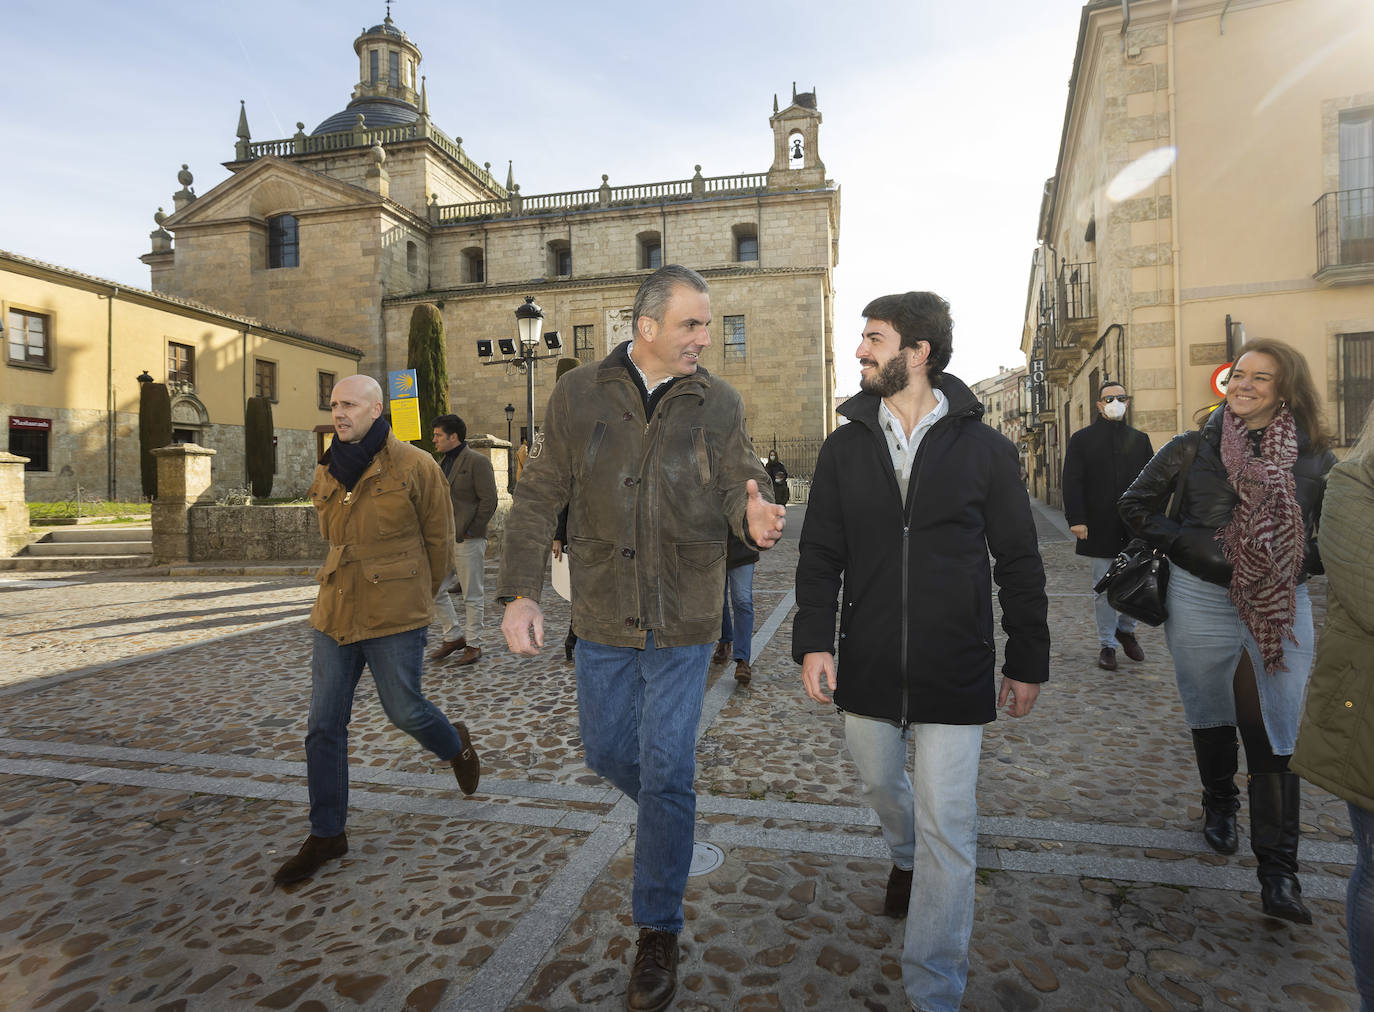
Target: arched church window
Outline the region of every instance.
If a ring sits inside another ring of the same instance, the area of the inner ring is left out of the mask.
[[[418,273],[419,266],[418,259],[418,247],[414,241],[408,241],[406,248],[407,269],[409,274],[414,275]]]
[[[268,220],[268,268],[299,267],[299,250],[298,221],[294,215],[285,214],[273,217]]]

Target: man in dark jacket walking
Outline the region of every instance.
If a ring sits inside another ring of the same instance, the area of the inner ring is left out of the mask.
[[[843,711],[847,744],[893,857],[884,912],[899,917],[911,910],[902,957],[904,990],[914,1009],[957,1010],[964,990],[973,917],[977,830],[976,786],[983,727],[1003,704],[1015,718],[1029,713],[1048,674],[1049,642],[1044,571],[1027,494],[1020,481],[1017,451],[1007,439],[981,422],[982,406],[962,381],[942,373],[953,348],[948,303],[931,292],[880,297],[868,305],[858,352],[863,390],[839,409],[851,422],[829,435],[818,457],[799,546],[793,649],[809,697]],[[1007,643],[1000,693],[996,689],[989,551],[994,561]],[[836,601],[843,584],[838,663],[834,654]],[[914,744],[916,776],[907,771],[908,740]]]
[[[1092,559],[1092,585],[1096,585],[1130,537],[1129,530],[1117,511],[1118,500],[1154,455],[1148,435],[1129,426],[1124,420],[1129,397],[1122,383],[1108,380],[1102,384],[1096,405],[1099,416],[1092,424],[1073,434],[1067,445],[1062,481],[1064,510],[1070,529],[1077,539],[1076,554]],[[1099,639],[1098,666],[1111,672],[1118,667],[1115,655],[1118,642],[1130,660],[1144,661],[1144,654],[1135,634],[1136,620],[1113,610],[1104,592],[1096,594],[1094,606]]]

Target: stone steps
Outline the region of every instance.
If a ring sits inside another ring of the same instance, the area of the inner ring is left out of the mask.
[[[30,544],[14,557],[0,560],[0,570],[23,571],[110,569],[151,566],[152,562],[152,527],[119,527],[102,525],[56,529],[48,532],[38,541]]]

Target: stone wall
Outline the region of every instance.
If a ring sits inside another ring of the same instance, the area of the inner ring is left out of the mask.
[[[14,555],[27,544],[30,524],[25,495],[25,478],[24,465],[27,459],[0,450],[0,558]]]
[[[237,506],[195,505],[188,510],[188,518],[191,560],[197,562],[226,561],[274,561],[323,560],[328,550],[327,542],[320,536],[317,516],[313,504],[268,506]]]

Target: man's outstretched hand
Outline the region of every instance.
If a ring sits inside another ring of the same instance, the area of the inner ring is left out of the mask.
[[[761,497],[757,482],[753,479],[749,479],[746,486],[748,496],[745,523],[751,540],[761,549],[771,548],[780,540],[785,524],[785,507],[768,502]]]

